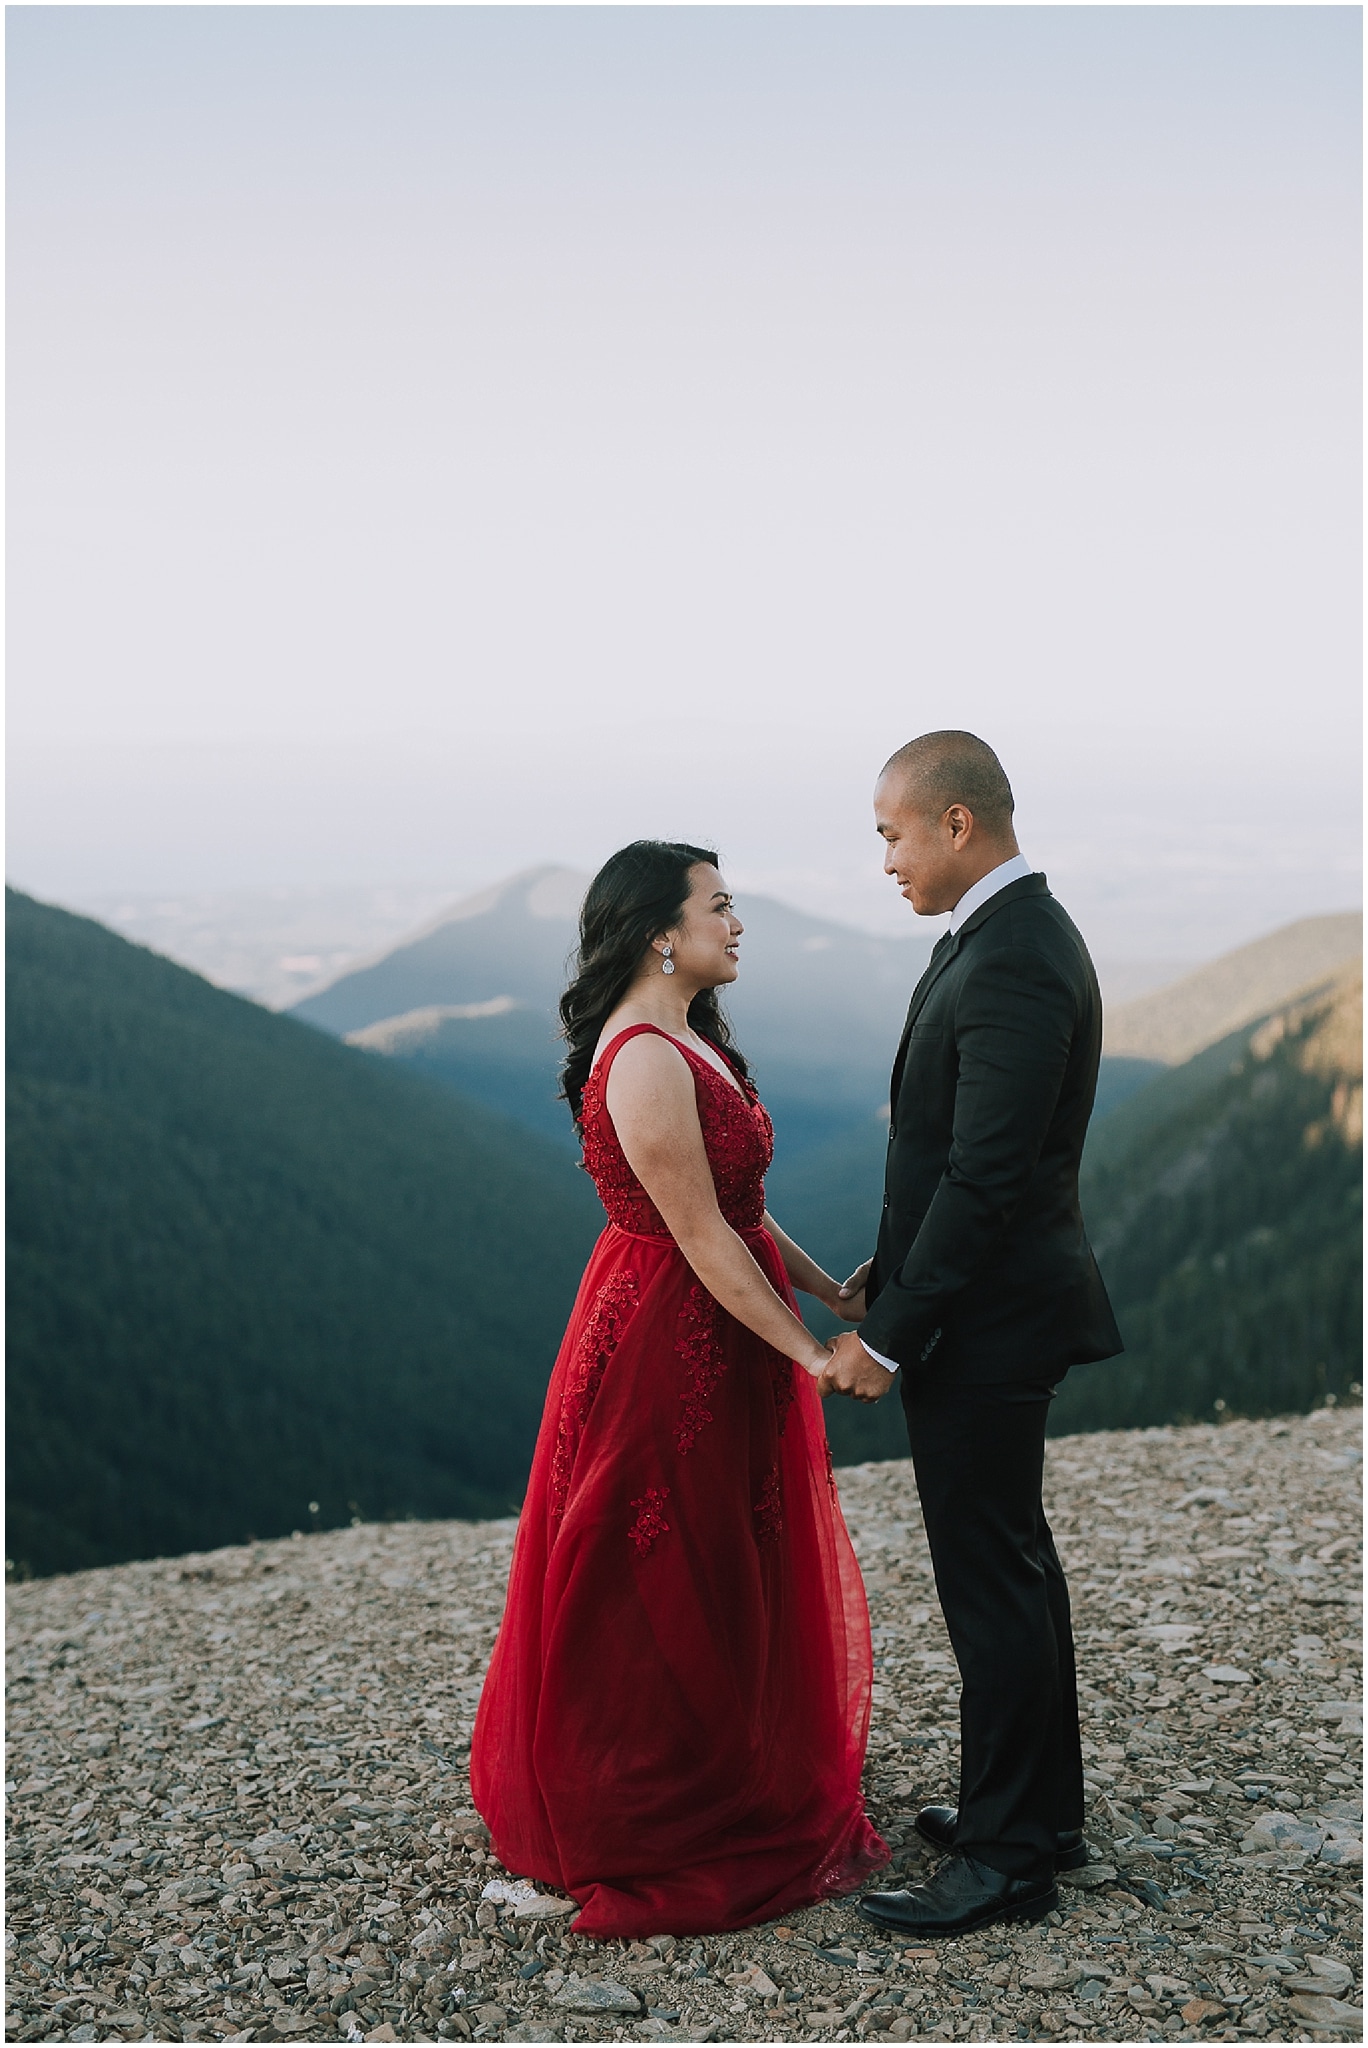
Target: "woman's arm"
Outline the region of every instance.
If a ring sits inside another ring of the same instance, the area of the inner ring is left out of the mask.
[[[831,1354],[778,1296],[742,1240],[722,1217],[698,1119],[693,1077],[685,1056],[661,1037],[644,1035],[625,1044],[613,1063],[606,1092],[607,1106],[625,1156],[700,1282],[724,1308],[771,1346],[817,1377]]]
[[[777,1243],[788,1278],[796,1290],[808,1293],[839,1313],[838,1283],[819,1266],[796,1242],[787,1236],[767,1211],[763,1219],[764,1226]]]

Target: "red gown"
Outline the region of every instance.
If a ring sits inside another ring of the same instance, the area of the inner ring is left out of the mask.
[[[623,1155],[604,1102],[610,1063],[640,1024],[613,1039],[588,1078],[583,1099],[584,1158],[610,1219],[589,1261],[551,1380],[512,1561],[507,1603],[476,1718],[471,1759],[472,1792],[504,1868],[577,1898],[575,1931],[597,1937],[709,1933],[763,1921],[856,1886],[890,1854],[864,1814],[860,1785],[870,1712],[873,1663],[864,1587],[839,1507],[815,1381],[722,1309],[697,1280]],[[752,1087],[740,1093],[704,1058],[681,1045],[693,1071],[699,1117],[721,1208],[786,1303],[794,1300],[775,1241],[761,1225],[773,1129]]]

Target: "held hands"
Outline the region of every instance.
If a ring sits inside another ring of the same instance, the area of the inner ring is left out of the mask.
[[[827,1382],[829,1370],[834,1360],[834,1346],[827,1344],[814,1349],[811,1356],[794,1360],[817,1382],[819,1394],[824,1398],[829,1389]],[[814,1340],[814,1346],[818,1346],[819,1340]]]
[[[818,1375],[818,1392],[823,1397],[834,1392],[864,1402],[876,1402],[885,1396],[893,1384],[894,1375],[871,1357],[855,1334],[846,1332],[831,1345],[828,1360]]]
[[[844,1320],[857,1323],[862,1320],[866,1312],[865,1291],[872,1260],[867,1260],[842,1284],[829,1304],[834,1313]]]
[[[877,1402],[888,1393],[895,1376],[871,1357],[855,1334],[846,1332],[805,1368],[817,1379],[820,1397],[835,1393],[864,1402]],[[865,1291],[872,1260],[864,1262],[837,1290],[823,1297],[827,1306],[845,1321],[860,1322],[866,1313]]]

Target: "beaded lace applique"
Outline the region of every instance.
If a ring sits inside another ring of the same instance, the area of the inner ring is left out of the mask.
[[[648,1488],[643,1496],[631,1502],[631,1506],[639,1510],[628,1537],[641,1556],[646,1556],[659,1536],[669,1532],[669,1526],[660,1511],[669,1494],[670,1488]]]
[[[770,1348],[770,1368],[778,1434],[782,1437],[795,1396],[795,1375],[800,1368],[791,1360]]]
[[[639,1282],[634,1272],[620,1272],[607,1279],[597,1293],[581,1333],[574,1361],[563,1390],[550,1481],[550,1508],[553,1523],[564,1514],[575,1454],[604,1374],[622,1336],[623,1329],[636,1304]]]
[[[764,1175],[770,1164],[773,1147],[772,1123],[749,1082],[741,1093],[708,1061],[686,1050],[693,1075],[700,1125],[722,1215],[734,1229],[758,1228],[764,1215]],[[605,1103],[606,1061],[599,1062],[586,1080],[582,1103],[583,1163],[612,1222],[625,1230],[651,1236],[669,1236],[667,1227],[624,1156]]]
[[[754,1503],[752,1512],[757,1540],[763,1542],[776,1540],[782,1532],[783,1521],[779,1469],[776,1463],[767,1477],[759,1499]]]
[[[689,1369],[683,1394],[684,1414],[674,1434],[680,1454],[691,1452],[701,1431],[715,1419],[706,1404],[727,1366],[720,1345],[721,1306],[697,1281],[688,1290],[680,1316],[681,1332],[676,1347]]]

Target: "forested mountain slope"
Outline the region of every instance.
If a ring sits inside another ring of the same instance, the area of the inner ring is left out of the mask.
[[[1342,1395],[1361,1379],[1362,970],[1358,966],[1154,1081],[1097,1127],[1086,1155],[1082,1191],[1088,1225],[1126,1342],[1125,1358],[1071,1373],[1055,1405],[1057,1429],[1129,1426],[1230,1412],[1258,1415],[1308,1408],[1328,1392]]]
[[[225,992],[92,923],[11,892],[8,898],[10,1114],[9,1557],[39,1572],[382,1516],[504,1513],[519,1498],[547,1375],[601,1213],[587,1180],[560,1151],[478,1105]]]

